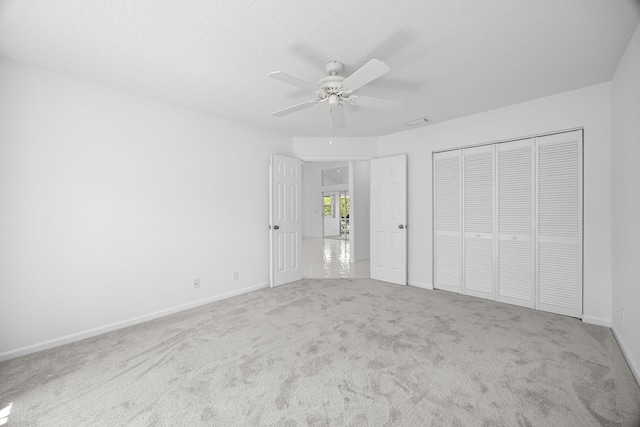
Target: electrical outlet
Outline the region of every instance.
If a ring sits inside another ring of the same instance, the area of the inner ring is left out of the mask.
[[[625,310],[623,306],[621,309],[621,320],[623,324],[625,321]]]
[[[200,279],[194,279],[193,284],[193,288],[195,289],[199,289],[200,287]]]
[[[238,280],[239,276],[239,272],[238,271],[234,271],[232,276],[233,280]]]

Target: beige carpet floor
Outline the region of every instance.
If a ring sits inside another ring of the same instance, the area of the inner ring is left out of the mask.
[[[308,279],[274,289],[264,289],[54,349],[0,363],[0,409],[13,402],[8,426],[236,426],[240,425],[325,426],[441,426],[636,426],[640,425],[640,390],[610,330],[565,317],[449,293],[392,285],[368,279],[320,280]]]

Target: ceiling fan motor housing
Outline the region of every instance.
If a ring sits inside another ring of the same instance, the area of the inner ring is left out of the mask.
[[[328,95],[335,95],[340,94],[343,90],[342,86],[342,82],[345,78],[343,76],[335,75],[331,75],[325,77],[318,81],[318,86]]]
[[[345,92],[342,86],[342,82],[346,79],[338,74],[344,70],[344,65],[338,61],[330,61],[325,65],[325,69],[329,74],[329,75],[319,80],[317,84],[320,88],[323,95],[330,97],[330,104],[340,101],[338,97],[332,97],[332,95],[343,95]],[[335,102],[331,102],[334,98]]]

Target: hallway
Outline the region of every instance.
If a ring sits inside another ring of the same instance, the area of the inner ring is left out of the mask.
[[[347,240],[325,238],[303,237],[302,272],[302,278],[369,278],[369,259],[355,263],[350,263],[350,242]]]

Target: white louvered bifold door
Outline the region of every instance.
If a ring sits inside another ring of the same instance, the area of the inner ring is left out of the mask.
[[[462,150],[463,170],[463,224],[464,228],[463,255],[463,294],[495,300],[494,289],[494,145],[486,145]]]
[[[498,260],[497,300],[534,309],[534,208],[535,204],[534,193],[534,139],[528,139],[497,144],[497,184]]]
[[[434,187],[434,288],[462,293],[461,268],[461,160],[460,149],[434,154]]]
[[[537,301],[537,309],[577,317],[582,317],[582,131],[571,131],[537,138],[538,148],[537,176],[538,224],[538,251],[537,274],[538,278]]]

